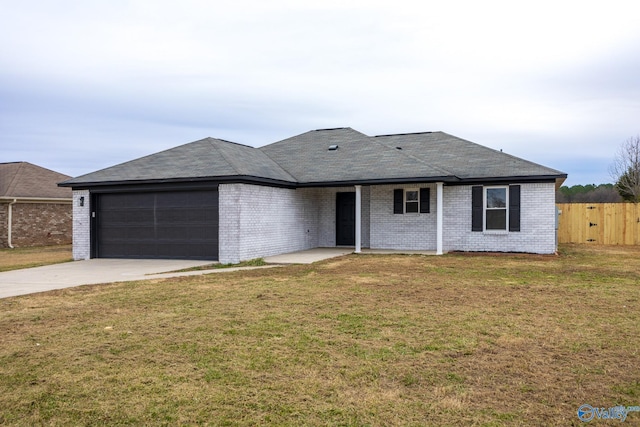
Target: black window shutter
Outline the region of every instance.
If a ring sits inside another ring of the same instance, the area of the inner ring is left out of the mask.
[[[403,189],[394,189],[394,199],[393,206],[394,214],[403,214],[404,211],[403,206]]]
[[[514,232],[520,232],[520,185],[509,185],[509,231]]]
[[[483,231],[483,186],[472,186],[472,231],[477,232]]]
[[[420,205],[419,212],[422,213],[430,213],[430,188],[420,188],[420,195],[419,193]]]

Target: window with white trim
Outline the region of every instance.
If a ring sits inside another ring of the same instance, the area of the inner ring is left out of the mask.
[[[476,232],[520,232],[521,204],[521,185],[516,184],[505,186],[473,186],[471,189],[471,209],[472,213],[471,224],[471,231]]]
[[[423,188],[395,189],[393,191],[393,214],[417,213],[421,214],[430,213],[430,188],[425,187]]]
[[[509,223],[508,218],[508,208],[509,204],[508,199],[509,192],[507,186],[503,186],[499,187],[485,187],[484,198],[484,218],[485,230],[492,231],[506,231]]]
[[[419,189],[406,189],[404,192],[404,204],[405,208],[404,213],[419,213]]]

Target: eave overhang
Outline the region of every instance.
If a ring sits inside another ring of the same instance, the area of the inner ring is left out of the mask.
[[[538,175],[518,176],[462,178],[455,176],[438,176],[368,179],[309,182],[292,182],[252,176],[238,175],[192,178],[180,178],[145,180],[127,180],[115,181],[83,182],[77,183],[67,181],[57,184],[61,187],[70,187],[74,190],[88,190],[96,192],[125,191],[145,191],[160,187],[167,191],[180,188],[205,188],[220,184],[240,183],[288,188],[337,187],[344,187],[358,185],[383,185],[429,183],[442,182],[446,185],[465,185],[482,184],[486,185],[512,183],[555,182],[557,188],[563,183],[567,176],[565,173],[558,175]]]
[[[169,190],[173,187],[178,187],[183,188],[188,187],[201,188],[222,183],[246,183],[287,188],[295,188],[296,184],[292,182],[259,177],[251,176],[233,175],[229,176],[202,177],[196,178],[181,178],[159,179],[137,180],[104,181],[92,182],[78,182],[80,183],[66,181],[58,184],[61,187],[70,187],[74,190],[88,190],[96,192],[102,192],[111,191],[115,189],[120,189],[129,191],[133,189],[145,190],[153,187],[160,186]]]

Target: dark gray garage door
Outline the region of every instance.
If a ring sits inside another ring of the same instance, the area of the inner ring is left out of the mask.
[[[153,258],[218,260],[218,190],[207,191],[192,191],[101,194],[97,195],[95,238],[96,256],[102,258]]]

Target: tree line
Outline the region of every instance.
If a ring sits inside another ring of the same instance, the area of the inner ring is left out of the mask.
[[[619,193],[614,184],[602,184],[598,185],[592,184],[586,185],[575,185],[570,187],[566,186],[562,186],[559,190],[556,191],[556,203],[614,203],[623,202],[623,198]]]

